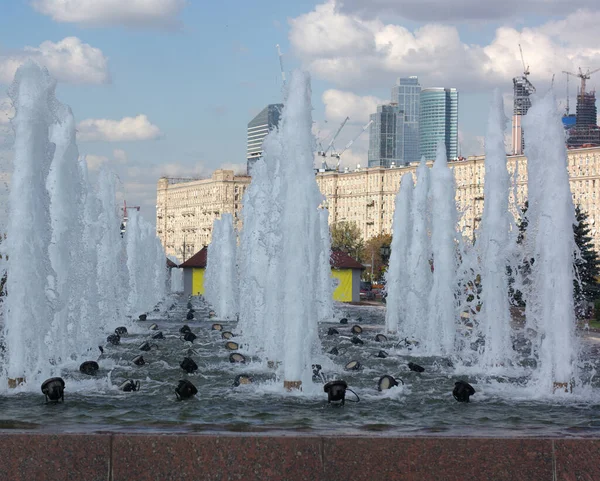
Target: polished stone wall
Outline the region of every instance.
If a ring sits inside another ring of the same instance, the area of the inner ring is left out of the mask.
[[[432,480],[441,481],[486,480],[503,481],[524,480],[547,481],[600,480],[600,440],[584,438],[482,438],[354,436],[334,435],[329,436],[288,434],[138,434],[116,433],[78,434],[55,434],[12,432],[5,431],[0,437],[0,480],[5,481],[145,481],[251,480],[314,481]]]

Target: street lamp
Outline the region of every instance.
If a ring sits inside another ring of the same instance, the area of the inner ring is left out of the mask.
[[[381,245],[380,251],[381,257],[385,259],[386,258],[390,256],[391,251],[390,246],[384,245],[382,247]]]

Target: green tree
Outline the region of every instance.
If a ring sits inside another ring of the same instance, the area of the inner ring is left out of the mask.
[[[509,286],[509,297],[511,298],[514,305],[520,307],[525,307],[526,304],[523,298],[523,293],[518,289],[514,289],[515,278],[511,267],[507,265],[507,270]],[[528,225],[528,220],[526,214],[528,207],[528,201],[525,202],[521,210],[521,216],[516,223],[519,232],[517,236],[517,245],[522,246],[526,238],[526,233]],[[531,270],[531,266],[534,262],[534,259],[523,259],[521,263],[517,268],[517,270],[524,279],[528,276]]]
[[[600,287],[596,280],[600,274],[600,261],[598,257],[598,253],[594,250],[593,240],[590,234],[591,230],[588,223],[588,215],[578,205],[575,209],[576,218],[576,222],[573,226],[574,239],[579,252],[575,254],[574,269],[578,277],[574,282],[574,294],[576,303],[581,304],[582,301],[590,301],[600,295]],[[526,215],[528,208],[528,202],[525,202],[522,212],[522,216],[517,224],[519,231],[517,242],[521,246],[527,237],[528,221]],[[519,268],[522,275],[527,276],[536,259],[532,258],[524,260]],[[512,287],[510,287],[515,303],[518,305],[524,306],[521,292],[517,290],[512,293]]]
[[[358,261],[361,262],[363,258],[364,245],[361,232],[358,226],[353,222],[341,221],[331,225],[330,229],[331,235],[331,244],[332,250],[338,250],[346,253]]]
[[[594,250],[593,240],[590,234],[591,230],[588,221],[588,214],[581,209],[578,204],[575,211],[577,223],[573,226],[575,241],[579,251],[574,264],[578,277],[574,284],[575,294],[576,301],[591,301],[599,295],[599,287],[596,279],[600,274],[600,261],[598,257],[598,253]]]
[[[391,245],[392,238],[391,234],[381,234],[369,239],[366,243],[364,249],[364,261],[373,264],[373,279],[371,279],[371,269],[367,269],[363,271],[363,275],[373,281],[378,281],[383,279],[383,276],[387,269],[389,262],[389,256],[383,257],[381,254],[381,248],[385,246],[388,247]]]
[[[5,271],[2,276],[0,280],[0,297],[4,297],[6,294],[6,289],[5,287],[7,279],[7,272]],[[6,241],[6,233],[4,233],[4,234],[0,236],[0,243],[2,243],[5,239]],[[3,259],[3,256],[0,252],[0,259]]]

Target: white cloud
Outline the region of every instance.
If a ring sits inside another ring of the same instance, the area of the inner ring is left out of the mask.
[[[357,150],[349,149],[345,151],[340,160],[340,167],[342,170],[347,167],[351,170],[355,169],[359,164],[363,168],[368,166],[368,155],[366,150]],[[335,165],[330,166],[335,168]]]
[[[127,163],[128,159],[127,153],[121,149],[114,149],[112,153],[112,159],[106,156],[100,155],[90,154],[86,154],[85,157],[88,167],[89,171],[97,171],[103,166],[115,166]]]
[[[359,13],[366,16],[395,15],[408,19],[425,22],[437,21],[442,22],[450,22],[476,20],[491,20],[521,17],[526,14],[551,15],[566,15],[580,8],[594,8],[598,6],[597,0],[505,0],[501,2],[496,1],[464,0],[457,1],[439,0],[345,0],[340,6],[340,10],[347,12]]]
[[[161,130],[149,121],[146,115],[141,114],[134,117],[126,117],[120,120],[102,119],[87,119],[80,122],[77,127],[77,139],[80,141],[107,141],[111,142],[124,141],[147,140],[155,139],[161,136]]]
[[[35,0],[31,3],[37,11],[52,18],[55,22],[74,23],[86,26],[111,26],[115,25],[142,28],[172,28],[178,26],[180,22],[178,18],[186,4],[186,0]]]
[[[234,175],[246,175],[247,165],[245,162],[243,163],[226,163],[222,164],[219,168],[221,169],[228,170],[232,170],[234,171]]]
[[[341,122],[346,118],[346,116],[350,117],[350,122],[363,124],[369,121],[369,115],[376,112],[377,105],[387,102],[374,96],[359,96],[351,92],[333,89],[329,89],[324,92],[322,96],[322,101],[325,106],[325,115],[328,121]]]
[[[0,83],[11,83],[17,68],[28,59],[32,59],[41,65],[46,66],[53,77],[58,81],[79,84],[101,84],[110,82],[110,76],[108,70],[108,59],[104,55],[101,50],[83,42],[78,37],[67,37],[57,42],[45,41],[38,47],[26,47],[20,51],[4,55],[0,53]]]
[[[463,157],[467,157],[473,155],[484,155],[484,145],[485,137],[483,136],[474,135],[470,133],[459,130],[458,135],[458,139],[460,146],[460,152]]]
[[[91,154],[86,154],[85,158],[89,171],[96,171],[100,169],[102,165],[106,165],[109,161],[108,157],[104,156]]]
[[[114,149],[112,154],[104,155],[87,154],[86,157],[92,180],[96,177],[99,170],[104,169],[114,172],[118,179],[117,190],[117,198],[120,204],[125,200],[128,206],[141,206],[141,214],[149,222],[153,224],[155,220],[156,192],[158,178],[164,176],[190,178],[207,178],[211,172],[202,162],[188,164],[176,161],[165,164],[148,164],[147,159],[119,149]],[[234,167],[233,163],[220,167]]]
[[[114,149],[113,152],[113,156],[116,162],[121,163],[126,163],[128,159],[128,157],[125,151],[121,149]]]
[[[517,44],[522,44],[526,62],[531,68],[533,82],[548,84],[554,73],[559,74],[563,70],[572,70],[579,66],[600,65],[600,45],[589,40],[597,37],[596,26],[600,18],[600,12],[575,11],[561,21],[548,23],[539,27],[517,29],[510,27],[497,28],[493,41],[486,45],[467,44],[462,41],[456,27],[437,24],[427,24],[413,31],[401,25],[363,18],[354,13],[346,13],[337,8],[335,1],[331,0],[316,6],[314,10],[291,20],[289,37],[293,49],[305,67],[317,77],[332,82],[337,86],[347,88],[389,86],[399,75],[420,75],[422,85],[453,87],[473,90],[510,85],[511,79],[523,71]]]

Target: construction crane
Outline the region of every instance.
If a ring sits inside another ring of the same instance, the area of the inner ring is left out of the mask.
[[[522,48],[520,43],[519,46],[520,53],[523,66],[523,74],[525,79],[527,79],[527,78],[530,73],[530,71],[529,66],[526,66],[524,59]]]
[[[126,200],[124,200],[123,213],[123,217],[120,228],[121,237],[123,237],[126,230],[126,228],[128,220],[128,216],[127,212],[128,208],[137,210],[139,213],[140,209],[140,206],[131,206],[127,207]]]
[[[139,212],[141,207],[139,206],[130,206],[128,207],[126,203],[126,200],[124,200],[123,214],[124,218],[127,218],[127,209],[134,209],[138,211]]]
[[[340,153],[332,153],[331,156],[337,158],[337,163],[336,168],[339,172],[340,163],[340,159],[344,152],[353,145],[353,144],[371,125],[374,121],[370,120],[353,139],[348,142],[344,148]]]
[[[279,44],[277,44],[276,47],[278,55],[280,66],[281,74],[283,83],[283,87],[285,87],[286,83],[286,78],[283,63],[283,56]]]
[[[590,72],[589,67],[584,74],[580,66],[578,69],[579,70],[578,74],[566,71],[561,71],[569,76],[577,77],[581,79],[581,82],[579,95],[583,101],[584,96],[585,98],[586,86],[586,80],[590,79],[591,75],[599,71],[600,71],[600,67]]]
[[[346,117],[342,123],[329,143],[326,149],[318,152],[318,156],[319,155],[323,157],[326,157],[334,142],[349,119],[349,117]]]
[[[569,95],[569,75],[567,74],[566,77],[566,116],[569,116],[570,112]],[[567,72],[563,71],[563,73],[567,73]]]
[[[323,142],[324,141],[325,141],[328,136],[326,136],[322,138],[320,138],[320,130],[319,130],[316,135],[316,139],[318,150],[319,151],[317,151],[319,155],[324,151]]]

